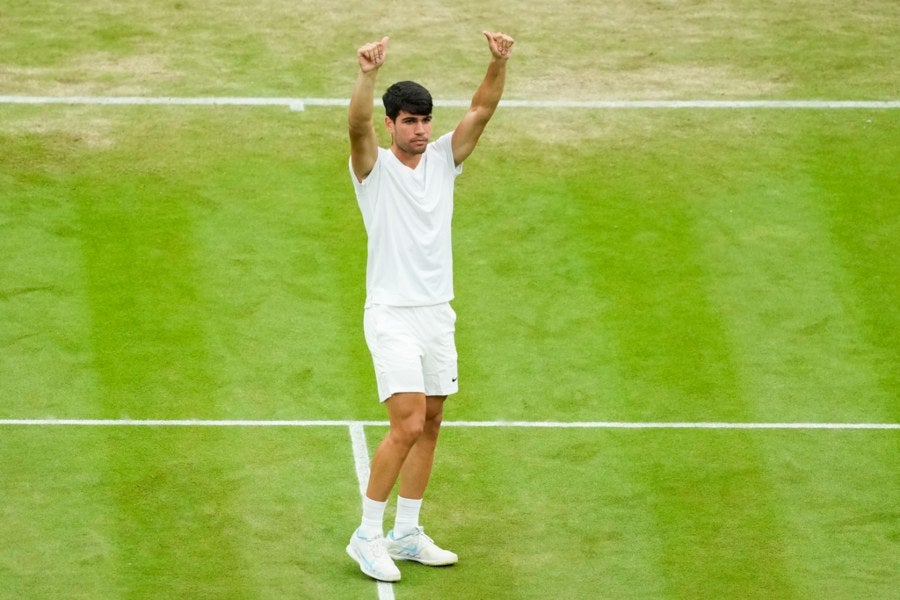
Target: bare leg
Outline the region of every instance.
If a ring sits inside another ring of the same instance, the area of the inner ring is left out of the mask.
[[[405,498],[414,499],[422,499],[431,475],[437,441],[442,421],[445,396],[428,396],[426,400],[425,420],[422,432],[410,450],[400,472],[400,484],[399,495]]]
[[[387,500],[413,447],[422,435],[425,428],[428,401],[423,393],[399,393],[393,395],[386,402],[390,423],[390,429],[376,451],[372,461],[366,495],[370,499],[383,502]]]

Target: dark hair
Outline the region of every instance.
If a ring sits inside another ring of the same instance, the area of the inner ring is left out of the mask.
[[[386,114],[391,120],[395,120],[401,110],[416,115],[428,115],[432,114],[433,104],[432,97],[426,88],[419,84],[411,81],[401,81],[390,86],[385,93],[382,98]]]

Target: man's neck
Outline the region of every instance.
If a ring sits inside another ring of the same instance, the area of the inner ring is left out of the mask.
[[[397,145],[392,143],[390,149],[397,159],[406,166],[411,169],[415,169],[421,160],[423,154],[417,153],[410,153],[403,150]]]

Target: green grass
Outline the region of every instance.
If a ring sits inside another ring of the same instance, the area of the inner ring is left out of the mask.
[[[492,168],[504,150],[492,146],[472,161],[490,171],[486,185],[479,174],[461,182],[462,196],[471,188],[477,209],[459,211],[458,244],[461,313],[470,313],[474,332],[500,326],[500,336],[475,336],[476,366],[486,366],[474,385],[489,386],[479,396],[509,393],[526,399],[516,417],[564,415],[577,420],[596,416],[597,405],[582,401],[602,395],[603,416],[624,418],[759,419],[801,420],[815,414],[824,419],[853,420],[878,414],[889,421],[897,416],[897,251],[897,176],[890,168],[900,157],[890,141],[900,134],[893,114],[673,111],[638,115],[627,112],[580,116],[578,145],[556,145],[551,155],[530,157],[526,173]],[[834,174],[848,154],[854,157],[855,178],[838,187]],[[504,117],[502,137],[518,130],[519,115]],[[567,373],[548,385],[539,383],[547,373]],[[847,231],[866,231],[867,249]],[[859,189],[859,180],[880,193],[875,199]],[[876,275],[884,280],[878,287],[864,283]],[[523,304],[504,301],[510,297],[528,298]],[[545,176],[565,169],[565,179]],[[505,377],[490,377],[499,368]]]
[[[4,471],[3,526],[7,549],[2,553],[0,598],[238,598],[329,597],[334,592],[362,597],[371,584],[356,577],[349,560],[335,563],[346,528],[328,515],[355,510],[358,486],[347,463],[349,451],[343,437],[326,430],[167,430],[163,429],[73,430],[4,430],[1,457],[9,469]],[[335,540],[330,551],[322,552],[323,540]]]
[[[434,533],[464,552],[461,564],[444,570],[406,564],[395,597],[498,598],[594,597],[641,598],[891,597],[896,576],[896,519],[886,467],[897,455],[894,432],[809,432],[522,430],[447,428],[443,435],[442,456],[424,515]],[[8,493],[2,514],[8,550],[3,555],[2,598],[137,598],[190,596],[199,598],[374,597],[374,588],[342,554],[347,524],[357,505],[347,433],[342,429],[5,429],[2,456]],[[384,429],[370,428],[370,441]],[[472,462],[487,453],[492,460]]]
[[[895,110],[541,110],[501,109],[459,179],[454,233],[461,391],[447,406],[448,420],[900,422],[900,177],[900,117]],[[361,330],[366,241],[347,172],[346,115],[342,108],[0,106],[0,418],[303,419],[384,420]],[[419,78],[441,98],[467,98],[484,71],[481,28],[504,28],[519,38],[506,97],[518,99],[701,98],[897,99],[898,9],[894,2],[870,0],[848,10],[829,1],[482,5],[474,2],[370,5],[211,2],[127,3],[93,0],[81,3],[33,2],[0,10],[0,94],[348,96],[355,73],[353,50],[384,32],[393,40],[383,80]],[[446,428],[423,517],[430,533],[462,555],[459,566],[437,570],[406,564],[396,598],[890,598],[898,587],[898,438],[895,431],[577,430]],[[1,428],[0,433],[0,598],[374,598],[375,588],[344,555],[343,547],[358,518],[358,489],[347,428]],[[460,109],[439,109],[435,132],[452,128]],[[385,428],[368,427],[370,451]]]
[[[840,433],[830,435],[778,432],[645,432],[449,430],[444,433],[445,466],[440,467],[435,513],[454,509],[444,503],[446,493],[466,507],[453,513],[464,537],[459,544],[473,549],[474,559],[446,577],[410,570],[442,598],[491,597],[505,598],[590,597],[631,598],[734,598],[891,596],[895,517],[887,497],[867,492],[885,486],[883,465],[891,461],[896,449],[895,435],[875,436]],[[495,459],[471,469],[470,451],[491,453]],[[851,503],[859,511],[851,518],[844,512]],[[486,540],[486,532],[499,530],[499,536]],[[459,487],[472,489],[457,498]]]

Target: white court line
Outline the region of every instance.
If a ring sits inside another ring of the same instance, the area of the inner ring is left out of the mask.
[[[749,422],[745,423],[737,422],[546,422],[512,421],[484,422],[472,421],[443,422],[442,426],[459,427],[485,427],[587,429],[719,429],[723,430],[758,429],[791,429],[857,430],[900,429],[900,424],[890,423],[827,423],[805,422]]]
[[[361,498],[365,495],[370,472],[369,467],[369,458],[364,426],[361,422],[351,422],[348,426],[351,439],[355,466],[358,479]]]
[[[638,422],[604,421],[570,422],[550,421],[444,421],[442,427],[525,428],[590,429],[707,429],[730,430],[893,430],[900,429],[900,423],[845,423],[813,422]],[[0,419],[0,426],[43,427],[340,427],[361,428],[367,426],[388,427],[388,421],[324,420],[202,420],[198,419],[176,420],[150,419],[146,420],[124,419]]]
[[[348,425],[351,439],[355,466],[358,480],[361,500],[365,495],[366,489],[370,474],[369,457],[363,422],[350,422]],[[394,600],[392,583],[377,581],[377,591],[379,600]]]
[[[516,108],[603,109],[626,109],[630,108],[651,109],[854,109],[900,109],[900,100],[699,100],[600,100],[588,101],[566,100],[501,100],[501,107]],[[247,107],[270,106],[280,106],[302,112],[308,106],[349,106],[349,98],[232,97],[154,97],[132,96],[46,96],[0,95],[0,104],[27,104],[48,105],[52,104],[118,106],[172,105],[203,106],[242,106]],[[471,100],[449,100],[434,100],[435,107],[468,107]],[[373,103],[381,106],[381,101],[377,99]]]
[[[49,418],[47,419],[0,419],[0,426],[71,426],[94,427],[323,427],[346,427],[354,424],[369,425],[388,425],[387,421],[321,420],[217,420],[195,419],[63,419]]]

